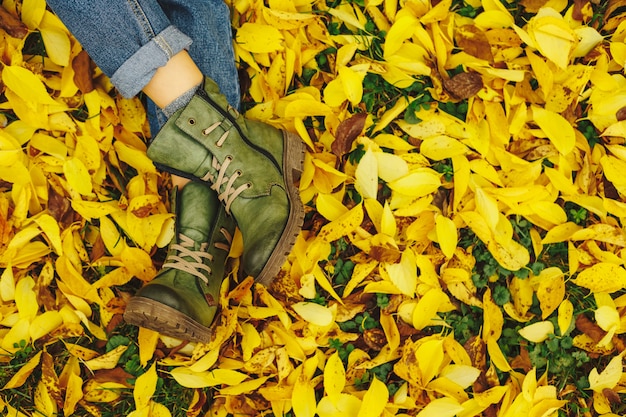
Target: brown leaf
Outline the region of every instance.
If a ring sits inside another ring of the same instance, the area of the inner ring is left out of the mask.
[[[610,0],[605,10],[604,15],[604,24],[602,28],[602,32],[611,32],[615,30],[623,20],[626,15],[626,0]]]
[[[102,238],[100,234],[99,234],[93,244],[89,256],[90,254],[90,259],[93,263],[94,262],[102,257],[106,254],[106,250],[103,239]]]
[[[466,99],[474,95],[483,88],[483,83],[481,75],[475,72],[462,72],[444,81],[444,87],[451,95],[458,99]]]
[[[606,332],[595,323],[593,322],[583,314],[579,314],[576,318],[575,323],[576,329],[580,331],[590,337],[594,342],[598,342],[605,336]]]
[[[381,351],[387,342],[386,337],[382,329],[378,328],[373,328],[371,329],[366,329],[363,333],[363,337],[364,341],[370,349],[377,351]]]
[[[117,368],[99,370],[95,371],[93,379],[100,383],[109,382],[114,382],[126,385],[130,387],[133,385],[128,382],[129,380],[133,380],[136,378],[134,376],[128,373],[120,367],[115,367]]]
[[[380,262],[397,263],[399,262],[402,254],[398,249],[391,247],[376,246],[372,246],[369,253],[370,257]]]
[[[621,400],[618,393],[612,389],[608,388],[604,388],[602,392],[610,404],[615,405],[621,404]]]
[[[464,347],[467,352],[474,367],[480,370],[486,370],[486,345],[481,338],[476,336],[472,336],[465,344]]]
[[[86,94],[90,92],[94,89],[93,85],[92,62],[87,52],[83,50],[72,60],[72,67],[75,73],[73,80],[76,85],[83,94]]]
[[[464,25],[459,27],[455,35],[455,39],[458,47],[468,54],[481,59],[489,61],[493,61],[493,57],[490,44],[488,38],[482,30],[476,26],[472,25]]]
[[[71,205],[70,200],[61,194],[56,191],[55,187],[49,187],[48,206],[48,212],[60,225],[65,226],[69,226],[73,219],[73,210],[71,209]]]
[[[58,378],[54,368],[54,359],[50,353],[44,351],[42,356],[41,373],[41,380],[47,388],[48,392],[51,397],[57,404],[61,409],[63,404],[63,396],[60,389]]]
[[[350,152],[353,142],[362,132],[364,128],[367,115],[366,113],[359,113],[341,122],[336,130],[335,140],[332,144],[331,149],[334,154],[341,158],[344,155]]]
[[[203,408],[207,402],[207,396],[203,389],[196,389],[194,395],[192,402],[187,410],[186,415],[188,417],[198,417],[203,410]]]
[[[532,368],[532,364],[530,356],[527,348],[525,344],[521,344],[520,347],[520,354],[513,359],[510,364],[513,369],[522,369],[526,372],[529,372]]]
[[[0,27],[5,31],[11,36],[17,38],[22,39],[29,33],[28,27],[24,23],[7,11],[4,7],[0,7]]]
[[[582,12],[584,6],[588,4],[590,0],[574,0],[574,6],[572,12],[572,18],[576,20],[581,21],[585,18]]]
[[[531,13],[537,13],[540,8],[544,6],[547,2],[547,0],[522,0],[520,3],[525,9],[526,12]]]

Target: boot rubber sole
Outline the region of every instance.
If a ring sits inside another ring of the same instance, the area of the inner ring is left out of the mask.
[[[164,335],[185,341],[207,343],[210,341],[213,330],[212,327],[206,327],[177,310],[150,298],[135,296],[129,301],[124,314],[124,320],[128,323],[133,325],[150,329]]]
[[[288,198],[290,205],[290,213],[285,227],[277,245],[263,268],[255,279],[255,281],[265,286],[269,286],[280,270],[285,262],[301,230],[304,218],[304,208],[300,196],[299,190],[295,183],[299,180],[303,169],[305,150],[304,144],[298,135],[283,130],[284,151],[283,154],[283,174]]]

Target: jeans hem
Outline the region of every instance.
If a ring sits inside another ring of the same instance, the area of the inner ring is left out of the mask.
[[[165,65],[175,55],[183,50],[188,49],[192,42],[189,37],[173,26],[169,26],[144,45],[119,67],[111,77],[111,81],[123,97],[130,98],[136,95],[147,85],[154,75],[157,69]]]

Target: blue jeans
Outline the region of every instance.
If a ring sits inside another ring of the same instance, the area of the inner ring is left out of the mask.
[[[136,96],[150,80],[158,68],[166,64],[171,57],[184,49],[188,50],[192,58],[204,74],[215,80],[233,108],[240,108],[240,91],[232,44],[232,35],[230,23],[230,12],[223,0],[110,0],[104,1],[82,0],[47,0],[48,5],[70,30],[98,66],[111,80],[121,94],[126,97]],[[156,106],[150,103],[151,126],[156,129],[165,122],[164,115],[156,110]]]

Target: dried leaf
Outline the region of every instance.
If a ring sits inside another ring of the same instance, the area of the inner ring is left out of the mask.
[[[444,80],[444,87],[454,98],[462,100],[470,98],[479,92],[483,87],[483,83],[481,75],[475,72],[462,72],[455,75],[449,79]]]
[[[365,122],[367,118],[367,113],[359,113],[341,122],[337,128],[335,139],[332,144],[331,149],[334,154],[341,158],[342,157],[350,152],[354,141],[362,132],[365,126]]]

